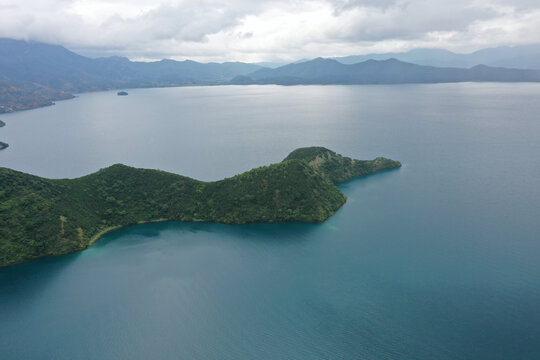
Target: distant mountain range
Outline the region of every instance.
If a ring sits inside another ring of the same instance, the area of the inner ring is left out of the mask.
[[[184,61],[165,60],[154,62],[134,62],[122,57],[113,57],[92,59],[74,53],[61,46],[7,39],[0,39],[0,113],[49,105],[54,101],[72,97],[72,93],[122,88],[153,87],[192,85],[207,85],[224,83],[237,75],[248,74],[262,68],[258,65],[238,62],[214,63],[200,63],[188,60]]]
[[[188,60],[180,62],[172,60],[165,60],[154,62],[133,62],[126,58],[114,57],[92,59],[74,53],[60,46],[31,42],[27,42],[8,39],[0,39],[0,78],[17,83],[23,83],[27,82],[38,83],[53,89],[74,92],[97,90],[114,87],[164,86],[208,83],[226,80],[240,74],[246,74],[261,68],[257,65],[237,62],[204,64]]]
[[[483,65],[478,65],[469,69],[457,68],[440,68],[403,62],[396,59],[382,60],[369,60],[354,64],[344,64],[332,59],[317,58],[313,60],[300,63],[289,64],[275,69],[261,69],[247,76],[238,76],[230,82],[234,84],[274,84],[287,85],[310,84],[387,84],[420,83],[477,82],[491,81],[496,82],[540,82],[540,71],[499,68],[490,67]]]
[[[421,65],[441,67],[450,67],[469,68],[478,65],[485,65],[499,67],[540,70],[540,44],[528,45],[509,47],[508,46],[484,49],[468,54],[461,54],[442,49],[416,49],[406,52],[394,53],[371,54],[332,58],[344,64],[353,64],[369,60],[387,60],[393,58],[403,61]]]
[[[51,105],[54,101],[72,98],[74,93],[124,88],[227,84],[377,84],[424,83],[475,81],[532,82],[540,81],[540,71],[485,66],[485,64],[503,66],[540,69],[540,64],[536,59],[540,58],[540,45],[505,48],[486,49],[470,54],[456,54],[445,50],[421,49],[405,53],[353,56],[337,59],[325,59],[303,60],[276,68],[270,68],[255,64],[236,62],[214,63],[200,63],[188,60],[183,61],[165,60],[153,62],[135,62],[123,57],[89,58],[74,53],[61,46],[0,38],[0,113]],[[424,64],[444,66],[440,67],[428,66]]]

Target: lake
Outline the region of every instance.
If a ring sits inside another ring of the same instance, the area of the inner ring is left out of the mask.
[[[0,269],[0,359],[485,359],[540,359],[540,117],[540,84],[456,84],[372,86],[219,86],[129,90],[129,96],[118,97],[115,92],[88,93],[50,107],[0,116],[7,125],[0,129],[0,139],[11,146],[0,152],[0,165],[42,176],[57,178],[81,176],[115,163],[165,170],[204,180],[216,180],[283,159],[293,148],[320,144],[347,156],[363,159],[385,156],[404,162],[403,168],[355,180],[339,185],[349,199],[333,218],[321,224],[256,224],[240,226],[213,224],[169,223],[134,226],[111,233],[83,253],[38,260]]]

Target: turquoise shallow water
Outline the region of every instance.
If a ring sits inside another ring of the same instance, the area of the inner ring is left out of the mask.
[[[0,138],[11,146],[0,154],[0,165],[56,178],[78,176],[117,162],[143,167],[159,168],[203,179],[217,179],[281,159],[298,146],[319,144],[361,159],[382,155],[403,161],[405,167],[340,185],[349,201],[334,217],[322,224],[264,224],[241,226],[166,223],[135,226],[111,233],[85,253],[34,261],[0,270],[0,358],[15,359],[540,359],[540,119],[540,86],[532,84],[449,84],[393,86],[216,87],[134,90],[121,99],[112,92],[88,94],[52,107],[2,116],[7,125],[0,130]]]

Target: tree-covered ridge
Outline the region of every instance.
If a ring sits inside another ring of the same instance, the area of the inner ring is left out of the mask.
[[[156,221],[202,221],[238,224],[253,222],[322,222],[336,212],[346,202],[346,196],[331,182],[336,178],[343,178],[343,173],[350,174],[349,170],[340,169],[333,159],[339,159],[337,154],[333,153],[328,166],[320,163],[292,157],[280,163],[254,169],[239,175],[216,182],[204,182],[158,170],[138,169],[122,165],[114,165],[84,177],[73,179],[47,179],[0,167],[0,266],[19,262],[44,256],[64,254],[81,250],[89,246],[108,230],[132,224]],[[378,166],[372,165],[371,169],[377,172]]]

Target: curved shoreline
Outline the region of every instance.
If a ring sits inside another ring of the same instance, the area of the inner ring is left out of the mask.
[[[231,223],[207,221],[205,220],[181,221],[166,219],[143,221],[135,223],[110,227],[103,230],[93,236],[88,244],[83,249],[77,249],[73,251],[59,254],[47,254],[27,260],[22,260],[5,264],[0,264],[0,271],[3,268],[46,258],[61,257],[84,252],[90,248],[104,237],[108,235],[127,228],[141,225],[165,223],[176,224],[199,224],[203,223],[208,224],[217,224],[229,226],[239,226],[257,224],[320,224],[328,220],[310,222],[306,221],[302,222],[298,221],[268,222],[247,222]],[[336,212],[343,207],[344,203]]]

